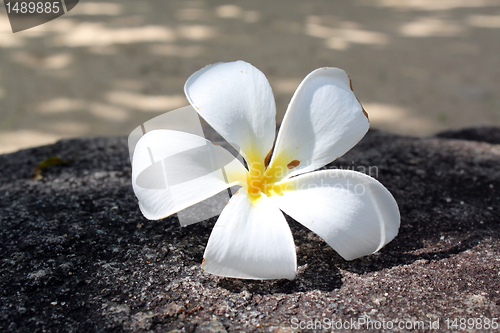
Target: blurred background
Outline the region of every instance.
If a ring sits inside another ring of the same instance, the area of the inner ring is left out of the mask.
[[[23,148],[51,143],[61,138],[109,135],[127,135],[138,125],[160,114],[188,104],[183,92],[184,83],[191,74],[208,64],[241,59],[251,63],[266,74],[274,91],[280,120],[296,87],[310,71],[323,66],[339,67],[347,71],[353,81],[354,91],[370,116],[372,127],[404,135],[425,136],[444,130],[480,125],[500,125],[500,0],[262,0],[240,1],[200,0],[81,1],[73,10],[56,20],[13,35],[3,3],[0,8],[0,153],[8,153]]]

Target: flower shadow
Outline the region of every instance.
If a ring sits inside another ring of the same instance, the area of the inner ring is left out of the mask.
[[[384,184],[394,196],[399,206],[401,217],[401,224],[398,236],[376,254],[351,261],[340,261],[338,268],[358,274],[377,271],[403,265],[407,265],[419,260],[440,260],[448,258],[479,246],[485,242],[498,240],[498,197],[495,191],[500,185],[497,175],[498,155],[491,153],[491,146],[487,144],[460,140],[420,139],[393,137],[388,141],[390,135],[371,129],[364,139],[352,150],[327,167],[332,168],[341,168],[345,166],[361,165],[365,167],[376,166],[377,173],[371,175]]]
[[[287,216],[288,221],[292,231],[297,249],[297,263],[298,267],[297,274],[294,280],[288,280],[284,279],[276,280],[263,280],[223,279],[219,280],[218,286],[234,293],[239,293],[243,291],[247,291],[253,294],[257,294],[264,295],[277,293],[290,294],[315,290],[329,292],[341,288],[342,284],[342,276],[338,266],[343,259],[330,247],[317,236],[295,221]]]

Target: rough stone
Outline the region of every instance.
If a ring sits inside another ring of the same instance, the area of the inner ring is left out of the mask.
[[[34,148],[0,156],[0,332],[102,332],[133,331],[214,332],[223,331],[290,332],[299,326],[329,331],[327,322],[370,320],[374,323],[392,322],[396,331],[403,331],[398,324],[439,322],[439,331],[448,331],[446,320],[474,318],[484,324],[489,319],[500,317],[500,252],[499,233],[500,145],[488,143],[493,136],[500,137],[500,128],[484,128],[445,134],[448,138],[408,138],[372,131],[350,152],[327,167],[332,168],[348,168],[366,172],[375,177],[391,191],[399,204],[402,218],[400,232],[396,239],[374,255],[346,262],[317,236],[288,217],[297,247],[299,272],[295,280],[253,281],[221,278],[204,273],[200,268],[204,249],[216,218],[182,228],[175,216],[156,221],[148,221],[141,215],[132,188],[126,138],[118,137],[63,140],[53,145]],[[68,161],[68,165],[53,166],[43,170],[43,180],[30,180],[31,173],[40,161],[54,155]]]

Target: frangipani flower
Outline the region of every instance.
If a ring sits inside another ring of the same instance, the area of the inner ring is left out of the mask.
[[[364,174],[348,170],[331,170],[315,171],[346,153],[365,135],[369,127],[369,118],[352,91],[350,79],[343,70],[336,68],[320,68],[309,74],[298,87],[288,107],[275,143],[276,114],[274,96],[265,75],[247,62],[237,62],[210,65],[193,74],[185,83],[185,93],[190,103],[197,111],[222,137],[239,150],[246,162],[248,169],[223,148],[209,143],[205,138],[186,133],[166,130],[156,130],[146,133],[139,141],[134,152],[132,175],[134,188],[142,212],[148,219],[161,219],[236,185],[241,187],[224,208],[214,227],[205,250],[202,268],[207,272],[220,276],[253,279],[294,278],[296,273],[296,251],[291,231],[281,210],[321,237],[347,261],[376,252],[397,235],[400,222],[400,216],[396,201],[387,189],[376,180]],[[158,180],[140,180],[140,174],[147,168],[154,169],[150,163],[155,163],[158,174],[168,179],[168,187],[160,176]],[[198,149],[204,146],[215,163],[207,163]],[[179,156],[175,162],[165,163],[172,155]],[[186,177],[186,173],[196,174],[196,177]],[[194,152],[187,154],[177,154],[184,151]]]

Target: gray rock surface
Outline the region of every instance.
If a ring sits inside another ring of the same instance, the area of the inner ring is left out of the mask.
[[[402,217],[400,235],[377,254],[348,262],[338,255],[317,236],[288,217],[296,243],[299,271],[296,280],[254,281],[220,278],[204,273],[200,268],[204,248],[216,218],[183,228],[179,226],[176,216],[157,221],[148,221],[141,215],[130,182],[131,173],[125,137],[63,140],[53,145],[34,148],[0,156],[0,332],[114,332],[125,331],[222,332],[246,331],[289,332],[299,325],[306,327],[316,320],[322,323],[321,329],[329,331],[325,323],[340,320],[357,322],[361,318],[394,324],[394,331],[400,331],[398,323],[439,321],[439,331],[447,331],[446,319],[479,318],[481,322],[500,316],[500,211],[500,145],[485,143],[491,135],[500,135],[500,129],[475,129],[474,141],[461,140],[460,132],[450,138],[408,138],[372,131],[350,152],[329,166],[368,170],[391,191],[399,204]],[[43,170],[43,179],[37,182],[29,177],[39,162],[54,155],[69,161],[69,165],[53,166]]]

